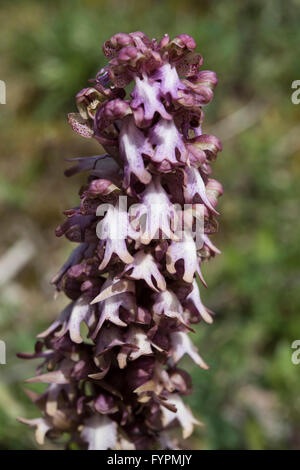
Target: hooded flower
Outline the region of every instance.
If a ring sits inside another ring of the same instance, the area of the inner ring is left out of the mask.
[[[178,395],[174,394],[169,397],[169,403],[173,404],[176,408],[176,412],[171,411],[166,408],[162,408],[162,415],[163,425],[166,427],[175,420],[178,420],[182,428],[182,433],[184,439],[188,438],[192,433],[195,425],[202,424],[197,420],[195,419],[189,407],[183,403],[182,399]]]
[[[172,119],[171,115],[167,112],[160,98],[161,88],[159,83],[153,80],[145,75],[143,75],[142,78],[136,77],[135,80],[135,87],[132,93],[132,97],[131,106],[134,111],[139,107],[142,107],[142,119],[140,118],[137,120],[140,125],[142,120],[148,122],[152,120],[156,112],[160,114],[162,118],[168,120]]]
[[[193,236],[190,231],[184,229],[182,236],[182,240],[176,241],[172,241],[168,248],[166,255],[167,265],[166,264],[167,269],[170,274],[174,274],[177,272],[176,267],[177,261],[182,260],[184,265],[182,279],[188,283],[192,283],[195,276],[195,273],[200,271],[198,258],[197,253],[196,245],[194,241]]]
[[[157,318],[159,323],[164,323],[161,319],[175,319],[178,325],[183,325],[188,327],[184,321],[183,308],[179,300],[176,296],[172,291],[167,290],[160,293],[156,296],[155,302],[153,305],[153,313]]]
[[[93,337],[95,337],[105,321],[109,321],[114,324],[122,327],[126,327],[127,323],[120,318],[120,310],[121,308],[129,312],[136,312],[136,304],[132,293],[128,291],[124,291],[115,295],[111,295],[101,300],[97,297],[92,301],[92,305],[98,303],[99,320],[95,330],[93,333]],[[111,279],[107,279],[103,286],[102,291],[103,291],[111,284]]]
[[[159,168],[163,171],[170,171],[175,166],[181,165],[186,161],[187,151],[181,136],[174,122],[163,119],[160,119],[156,125],[151,129],[150,136],[150,140],[155,148],[154,155],[151,157],[152,161],[159,164],[158,168]]]
[[[185,171],[186,179],[184,186],[184,190],[185,202],[190,203],[195,202],[194,198],[198,195],[201,200],[214,215],[218,215],[218,212],[214,208],[207,197],[205,185],[200,173],[199,170],[193,167],[186,167]]]
[[[109,418],[104,416],[98,415],[94,415],[85,421],[83,429],[81,433],[81,437],[84,441],[88,443],[88,450],[105,450],[109,448],[115,448],[117,441],[117,424]]]
[[[147,184],[151,181],[151,175],[145,168],[143,157],[143,155],[152,155],[153,150],[148,140],[144,136],[143,132],[139,129],[137,127],[132,116],[127,117],[129,118],[123,120],[119,138],[120,154],[124,161],[124,185],[127,189],[128,185],[129,187],[131,174],[134,174],[142,183]]]
[[[211,101],[218,78],[212,71],[200,70],[203,60],[196,50],[196,43],[189,35],[183,34],[171,39],[166,35],[159,41],[149,38],[141,31],[130,33],[118,33],[104,43],[103,51],[108,62],[76,97],[78,112],[69,114],[68,120],[73,130],[83,137],[95,139],[105,150],[105,154],[72,159],[75,163],[64,173],[68,176],[87,171],[87,180],[79,192],[80,199],[77,206],[64,212],[66,219],[56,230],[56,234],[78,244],[52,281],[58,293],[63,291],[70,300],[58,318],[40,334],[33,353],[19,354],[23,359],[41,359],[35,376],[26,382],[48,384],[41,395],[28,390],[27,395],[40,410],[42,416],[31,420],[20,418],[21,422],[35,428],[37,442],[43,445],[45,438],[59,441],[68,436],[66,447],[95,450],[176,449],[186,446],[181,441],[190,436],[195,425],[200,424],[181,397],[192,392],[191,379],[186,371],[178,367],[182,357],[188,356],[204,370],[209,368],[190,339],[191,327],[202,320],[211,324],[214,315],[201,301],[198,279],[205,285],[200,268],[204,262],[220,252],[210,239],[210,234],[216,231],[217,202],[223,191],[222,185],[211,177],[212,163],[223,147],[216,137],[202,133],[203,107]],[[182,435],[172,436],[177,424],[182,428]]]
[[[131,279],[139,280],[144,279],[151,288],[156,291],[162,290],[166,290],[166,282],[164,277],[160,272],[158,264],[150,253],[146,253],[142,249],[135,254],[133,262],[127,265],[124,271]]]
[[[176,68],[168,62],[166,62],[152,75],[152,79],[158,80],[160,83],[160,87],[159,87],[161,95],[167,100],[169,96],[176,101],[178,98],[178,90],[184,90],[185,86],[179,77]]]
[[[135,239],[135,234],[130,225],[128,215],[121,203],[118,203],[115,207],[109,204],[108,206],[106,215],[97,226],[97,234],[99,238],[105,245],[105,251],[103,259],[99,267],[100,271],[106,267],[114,253],[125,263],[129,263],[133,261],[133,257],[129,252],[126,245],[126,240],[130,237]],[[101,206],[101,212],[97,210],[97,216],[105,209]]]
[[[66,307],[61,314],[58,320],[57,320],[46,330],[38,335],[39,338],[43,338],[48,336],[51,333],[55,331],[55,337],[62,337],[68,330],[71,340],[75,343],[82,343],[83,341],[80,330],[81,323],[84,322],[89,326],[91,326],[93,321],[94,313],[94,308],[90,304],[90,299],[80,297],[74,302],[73,302]],[[60,328],[58,332],[56,328]]]
[[[176,364],[186,353],[190,356],[196,364],[205,369],[208,369],[208,367],[199,354],[198,355],[197,349],[193,344],[191,340],[188,335],[184,332],[179,331],[172,333],[171,337],[172,351],[172,356]]]
[[[177,218],[176,207],[171,203],[167,193],[162,186],[160,181],[160,177],[156,176],[146,188],[144,192],[140,194],[140,203],[133,212],[134,220],[133,224],[138,234],[138,240],[143,244],[148,245],[152,240],[161,238],[178,239],[174,233]]]
[[[190,321],[194,323],[196,318],[196,322],[198,322],[200,317],[207,323],[213,323],[213,317],[212,319],[213,312],[206,308],[203,304],[200,297],[200,292],[199,288],[195,279],[194,278],[192,285],[192,289],[184,301],[184,307],[190,311],[191,315],[191,319]]]

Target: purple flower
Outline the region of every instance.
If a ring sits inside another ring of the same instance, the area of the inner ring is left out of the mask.
[[[143,279],[153,290],[157,291],[166,289],[166,282],[164,277],[159,270],[159,266],[151,254],[143,251],[145,250],[140,250],[135,254],[133,262],[127,265],[123,273],[130,277],[130,279],[140,280]]]
[[[180,396],[176,394],[173,394],[168,397],[168,402],[175,406],[176,412],[171,411],[164,407],[162,409],[163,416],[162,417],[163,425],[167,428],[169,424],[176,420],[179,422],[182,427],[182,434],[184,439],[188,438],[192,433],[195,425],[200,425],[201,423],[195,419],[189,407],[185,405]]]
[[[164,119],[171,120],[172,118],[170,114],[166,110],[160,98],[161,90],[159,83],[151,79],[145,75],[143,75],[142,78],[136,77],[135,80],[135,87],[132,93],[132,97],[131,106],[134,111],[141,105],[143,109],[143,115],[142,119],[139,118],[138,124],[141,124],[142,120],[148,122],[152,120],[156,112],[160,114]]]
[[[186,353],[190,356],[196,364],[205,369],[209,369],[207,365],[198,353],[197,348],[193,344],[187,333],[179,331],[180,332],[175,332],[171,334],[172,354],[173,359],[176,364]]]
[[[173,292],[169,290],[167,290],[157,294],[156,299],[153,305],[153,314],[158,317],[158,322],[161,322],[161,317],[164,317],[164,319],[175,319],[177,324],[180,325],[188,326],[184,320],[184,313],[183,308],[179,300]]]
[[[182,279],[188,283],[192,283],[196,273],[200,271],[199,264],[197,254],[197,250],[195,242],[192,234],[187,230],[183,230],[183,239],[178,241],[172,241],[168,248],[166,255],[167,264],[166,265],[167,269],[170,274],[176,274],[176,266],[177,261],[182,260],[184,265]]]
[[[93,332],[93,337],[94,339],[106,320],[118,326],[122,327],[126,327],[127,323],[120,318],[121,308],[130,312],[136,312],[136,304],[134,298],[130,292],[123,292],[106,298],[99,303],[98,307],[98,311],[100,314],[99,320],[95,329]],[[111,283],[111,279],[108,279],[103,286],[103,291]],[[92,304],[99,302],[99,297],[93,300]]]
[[[207,197],[205,184],[198,169],[191,167],[186,167],[184,171],[185,171],[185,175],[186,179],[184,186],[184,194],[186,203],[190,203],[195,202],[195,196],[199,196],[201,200],[214,215],[218,215],[218,212],[214,208]]]
[[[179,77],[176,68],[170,64],[171,63],[166,62],[152,75],[152,79],[160,81],[159,89],[162,96],[167,100],[169,94],[172,99],[177,100],[178,98],[178,90],[184,90],[185,86]]]
[[[169,121],[164,119],[160,119],[157,124],[152,127],[150,134],[150,141],[155,147],[154,155],[151,158],[153,162],[161,164],[164,163],[168,163],[169,172],[175,166],[182,165],[186,161],[187,151],[181,136],[173,120]]]
[[[213,317],[212,319],[213,312],[206,308],[201,301],[199,288],[195,279],[194,278],[192,286],[192,291],[188,295],[184,301],[184,307],[189,310],[192,316],[191,321],[193,320],[193,323],[199,321],[199,317],[203,319],[207,323],[211,324],[213,321]]]
[[[173,231],[176,223],[176,210],[170,201],[168,195],[161,185],[160,178],[161,177],[155,176],[145,190],[140,196],[141,203],[135,212],[135,226],[139,228],[139,239],[141,243],[147,245],[154,239],[164,238],[173,239],[177,239],[177,238]]]
[[[103,260],[99,266],[99,270],[104,270],[111,259],[112,255],[115,254],[125,263],[129,263],[133,261],[133,257],[129,252],[127,248],[126,241],[128,237],[135,237],[134,231],[130,227],[128,214],[122,207],[122,203],[115,206],[109,204],[107,208],[107,212],[103,219],[99,223],[97,227],[97,234],[102,243],[105,245],[105,250]],[[98,211],[96,215],[100,215]]]
[[[79,191],[80,200],[77,206],[64,212],[66,219],[56,230],[56,234],[78,244],[52,281],[58,293],[63,291],[71,300],[55,321],[39,335],[34,352],[19,354],[24,359],[40,358],[42,362],[28,383],[45,383],[49,386],[40,394],[27,390],[27,395],[42,413],[42,417],[31,420],[20,418],[21,422],[35,428],[37,442],[43,445],[45,437],[55,439],[68,434],[67,448],[75,444],[77,448],[95,450],[107,449],[120,450],[161,448],[177,449],[183,446],[182,440],[190,436],[195,425],[199,423],[181,397],[192,392],[191,379],[186,371],[179,368],[181,357],[188,356],[204,370],[208,367],[189,337],[193,325],[202,320],[212,324],[213,314],[201,301],[197,277],[206,286],[200,268],[205,261],[220,253],[208,236],[216,230],[217,202],[223,191],[222,185],[211,177],[211,164],[222,149],[220,141],[214,136],[202,134],[203,106],[211,101],[218,78],[212,71],[200,70],[203,60],[197,52],[195,40],[184,33],[171,40],[167,34],[159,41],[150,39],[141,31],[131,33],[118,33],[103,44],[103,51],[108,62],[96,75],[91,86],[80,91],[76,97],[78,112],[69,114],[68,121],[75,132],[86,138],[94,138],[105,150],[105,154],[73,159],[75,163],[65,173],[68,177],[82,171],[88,172],[86,184]],[[173,437],[173,429],[177,423],[182,427],[182,437]],[[130,83],[133,87],[132,93],[125,89]]]
[[[145,137],[142,131],[136,127],[133,117],[130,116],[123,120],[119,138],[120,154],[124,161],[124,186],[128,187],[130,183],[131,174],[134,174],[142,183],[147,184],[151,181],[151,175],[145,168],[143,157],[143,155],[152,155],[153,150],[149,142]]]
[[[109,418],[105,416],[98,415],[94,415],[86,420],[81,434],[81,438],[88,443],[88,450],[104,450],[110,448],[114,448],[117,443],[117,427],[116,423]]]

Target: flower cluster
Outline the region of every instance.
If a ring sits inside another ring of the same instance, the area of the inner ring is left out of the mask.
[[[109,60],[108,65],[99,71],[91,86],[82,90],[76,97],[78,113],[69,114],[69,122],[73,129],[83,137],[96,139],[106,151],[103,155],[77,159],[75,165],[67,170],[67,176],[83,171],[89,171],[87,182],[80,190],[80,206],[65,211],[66,219],[56,230],[57,236],[64,236],[78,245],[53,280],[58,292],[63,291],[70,301],[58,319],[40,335],[33,354],[19,354],[25,358],[43,358],[36,376],[27,381],[49,384],[43,394],[27,393],[33,402],[42,410],[43,417],[22,421],[36,428],[37,442],[42,443],[46,434],[53,439],[69,433],[68,446],[93,449],[126,449],[173,448],[177,445],[171,430],[181,424],[183,438],[190,436],[197,421],[181,397],[191,392],[191,377],[177,365],[184,355],[189,355],[203,370],[208,368],[189,338],[193,325],[201,320],[211,324],[214,314],[201,303],[197,279],[206,285],[199,266],[220,251],[209,240],[209,234],[216,231],[217,199],[222,193],[222,185],[211,177],[211,165],[221,148],[221,143],[216,137],[202,133],[203,107],[211,101],[217,81],[215,73],[199,69],[203,61],[201,55],[195,52],[196,43],[189,35],[180,35],[172,40],[166,34],[159,43],[139,31],[131,34],[119,33],[103,44],[103,52]],[[203,230],[196,243],[195,225],[200,213],[203,218]],[[122,207],[120,200],[125,197],[129,206],[138,205],[134,215]],[[179,236],[176,227],[184,218],[184,230]],[[131,93],[125,88],[132,83]]]

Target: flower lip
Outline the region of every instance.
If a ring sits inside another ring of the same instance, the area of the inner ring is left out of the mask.
[[[162,116],[165,119],[169,120],[173,118],[166,110],[160,98],[161,92],[160,84],[156,81],[150,78],[144,73],[141,78],[137,77],[135,79],[135,85],[132,95],[133,100],[131,101],[131,105],[132,109],[136,110],[139,106],[143,106],[144,116],[144,120],[148,121],[148,122],[152,120],[156,112]]]

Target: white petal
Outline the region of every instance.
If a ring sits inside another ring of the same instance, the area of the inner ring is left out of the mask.
[[[87,420],[81,434],[82,439],[88,443],[88,450],[101,450],[114,449],[117,444],[117,424],[106,416],[95,415]]]
[[[161,408],[162,412],[162,419],[164,427],[168,426],[174,419],[178,420],[182,427],[182,433],[184,439],[188,438],[192,433],[195,425],[200,425],[201,423],[195,419],[189,407],[185,405],[180,396],[176,394],[171,394],[168,399],[168,402],[176,406],[177,412],[175,413],[171,411],[164,407]]]
[[[172,333],[171,338],[173,350],[173,358],[176,364],[186,353],[192,358],[194,362],[202,368],[207,370],[209,368],[208,366],[198,353],[197,348],[193,344],[190,338],[187,333],[183,332],[177,332]]]

